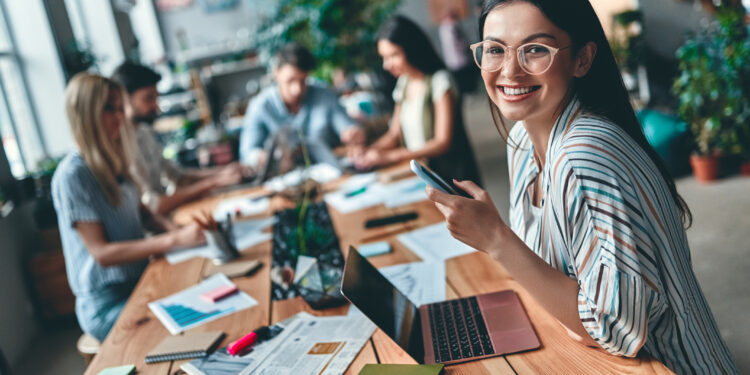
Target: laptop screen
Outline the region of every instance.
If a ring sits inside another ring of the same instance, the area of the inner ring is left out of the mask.
[[[354,248],[350,247],[345,267],[341,290],[343,295],[383,331],[388,335],[406,352],[419,363],[424,363],[424,352],[421,326],[418,308],[400,292],[373,266]]]

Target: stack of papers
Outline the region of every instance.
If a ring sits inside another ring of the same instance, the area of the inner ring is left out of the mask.
[[[235,357],[228,356],[223,348],[207,358],[195,360],[181,366],[183,370],[192,375],[212,374],[210,375],[235,374],[248,375],[252,374],[277,375],[313,374],[328,375],[343,374],[375,330],[375,325],[362,315],[346,316],[316,317],[306,313],[299,313],[276,338],[256,345],[251,352],[243,356]]]
[[[426,191],[426,183],[418,177],[414,177],[386,185],[384,185],[387,191],[387,195],[384,201],[385,207],[392,208],[428,199],[427,198]]]
[[[219,221],[224,220],[228,217],[233,218],[240,216],[250,216],[260,214],[266,212],[269,206],[269,198],[256,198],[245,196],[229,198],[219,203],[212,213],[213,219]]]
[[[411,250],[415,254],[425,261],[441,261],[466,254],[477,251],[476,250],[454,238],[448,230],[445,221],[439,223],[399,235],[397,239]]]
[[[150,303],[147,305],[172,335],[178,334],[186,330],[244,309],[257,305],[257,301],[245,293],[241,291],[215,302],[208,302],[200,297],[201,294],[211,291],[223,286],[235,286],[224,274],[217,274],[192,287],[162,299]]]
[[[272,234],[263,232],[267,228],[271,227],[276,221],[275,216],[270,218],[242,221],[233,221],[232,226],[235,243],[236,248],[241,251],[272,238]],[[175,264],[197,257],[212,258],[216,257],[220,254],[219,250],[212,247],[207,244],[196,247],[176,250],[165,255],[166,260],[171,264]]]
[[[380,204],[384,204],[390,208],[396,207],[427,199],[425,189],[426,185],[420,178],[416,177],[389,184],[383,184],[378,182],[374,182],[374,177],[371,183],[362,185],[355,184],[369,181],[364,177],[357,177],[351,179],[359,178],[350,185],[346,184],[338,191],[324,195],[324,200],[338,211],[342,213],[349,213]],[[365,189],[355,194],[351,194],[361,189]]]
[[[319,163],[306,168],[299,168],[282,175],[273,178],[267,181],[264,185],[265,188],[272,191],[279,192],[291,187],[298,186],[308,178],[312,179],[321,184],[335,180],[341,176],[341,171],[335,167],[325,163]]]
[[[402,264],[381,268],[379,270],[389,281],[415,305],[419,306],[431,303],[440,302],[446,300],[446,278],[445,265],[443,261],[431,261],[427,262],[418,262]]]

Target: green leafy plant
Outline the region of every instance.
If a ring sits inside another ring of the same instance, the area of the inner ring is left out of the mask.
[[[68,79],[72,78],[75,74],[86,71],[93,67],[97,67],[98,59],[91,50],[90,46],[86,44],[80,44],[74,41],[68,44],[62,51],[62,58],[65,69],[66,76]]]
[[[313,73],[316,77],[330,81],[334,68],[340,68],[347,72],[368,71],[378,64],[375,35],[379,27],[393,12],[399,4],[400,0],[281,0],[272,16],[263,22],[256,37],[256,45],[262,55],[269,56],[286,43],[295,41],[309,48],[318,61],[318,67]]]
[[[613,15],[612,27],[610,41],[610,45],[618,65],[622,68],[632,71],[636,70],[640,62],[642,62],[644,57],[644,43],[642,29],[642,12],[639,10],[628,10]]]
[[[720,8],[717,14],[717,23],[710,28],[689,39],[677,52],[680,74],[673,84],[673,91],[679,98],[679,114],[689,125],[694,136],[697,152],[701,155],[729,154],[750,156],[750,136],[748,129],[750,118],[750,41],[743,21],[744,13],[740,10],[729,8]]]

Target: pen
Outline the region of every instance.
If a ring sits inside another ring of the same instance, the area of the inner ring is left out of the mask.
[[[368,188],[365,186],[362,187],[357,189],[349,192],[345,193],[345,197],[347,197],[347,198],[355,196],[364,192]]]

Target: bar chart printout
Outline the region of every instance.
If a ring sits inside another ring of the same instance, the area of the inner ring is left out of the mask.
[[[233,313],[256,305],[257,301],[245,293],[241,291],[223,299],[213,303],[200,298],[200,295],[225,285],[233,285],[229,279],[223,274],[217,274],[194,286],[160,300],[147,304],[151,310],[168,330],[173,335],[178,334],[186,330]]]

